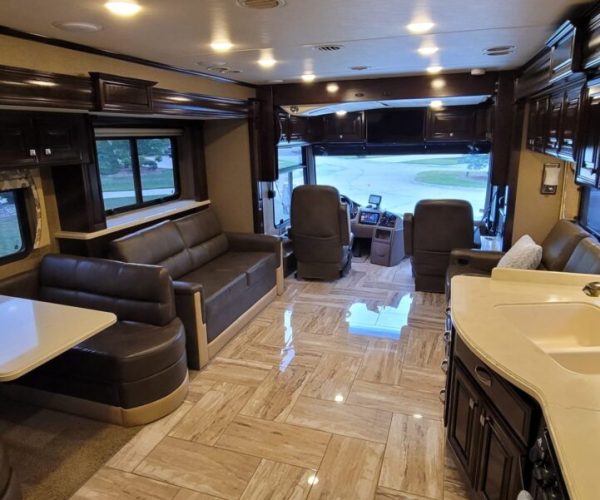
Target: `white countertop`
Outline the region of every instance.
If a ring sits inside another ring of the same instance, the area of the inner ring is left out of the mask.
[[[91,240],[129,228],[135,227],[145,223],[168,217],[197,208],[210,205],[210,200],[199,201],[183,199],[139,209],[107,217],[106,223],[107,227],[98,231],[90,232],[60,231],[55,233],[55,237],[60,239]]]
[[[549,272],[494,269],[492,278],[458,276],[452,279],[452,319],[458,334],[475,354],[498,373],[537,400],[540,404],[557,453],[562,473],[572,500],[598,500],[600,496],[600,374],[581,374],[566,369],[530,340],[510,321],[498,306],[506,304],[542,304],[546,307],[553,303],[579,303],[600,307],[600,298],[589,297],[582,292],[583,285],[591,281],[600,281],[600,276]],[[577,328],[576,320],[572,328]],[[600,323],[597,330],[600,336]]]
[[[16,379],[115,323],[117,319],[115,315],[111,313],[0,295],[0,383]]]

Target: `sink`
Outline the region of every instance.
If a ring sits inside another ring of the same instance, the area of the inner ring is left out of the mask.
[[[588,303],[568,302],[559,303],[521,304],[507,304],[497,305],[496,308],[511,325],[563,367],[574,372],[586,374],[600,374],[600,308]]]

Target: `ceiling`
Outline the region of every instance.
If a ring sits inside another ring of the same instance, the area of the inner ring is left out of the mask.
[[[317,80],[382,77],[425,73],[427,66],[438,65],[451,72],[482,68],[490,70],[515,68],[523,64],[540,49],[547,38],[573,7],[591,2],[584,0],[287,0],[283,7],[265,10],[257,10],[241,7],[233,0],[137,0],[142,9],[135,17],[123,18],[111,14],[104,6],[104,0],[1,0],[0,5],[0,25],[177,66],[211,73],[206,67],[223,66],[242,72],[222,74],[233,79],[256,84],[299,81],[302,73],[315,73]],[[102,25],[102,30],[92,33],[74,33],[57,29],[52,22],[83,21]],[[435,24],[429,33],[421,35],[410,34],[405,25],[414,22],[430,21]],[[515,46],[514,52],[501,56],[487,56],[483,49],[503,45]],[[209,45],[216,40],[230,40],[234,47],[226,53],[216,53]],[[424,57],[416,51],[421,46],[438,46],[437,54]],[[278,62],[272,68],[263,68],[257,62],[260,58],[272,57]],[[322,52],[313,47],[323,44],[341,45],[341,50]],[[364,71],[354,71],[351,66],[368,66]]]

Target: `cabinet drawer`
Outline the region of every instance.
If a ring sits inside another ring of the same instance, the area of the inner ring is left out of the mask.
[[[454,354],[462,363],[469,374],[494,405],[498,408],[508,424],[524,444],[528,444],[531,428],[532,416],[534,412],[533,406],[526,400],[527,396],[520,393],[513,387],[490,369],[473,353],[467,347],[458,335],[455,338],[455,347]]]

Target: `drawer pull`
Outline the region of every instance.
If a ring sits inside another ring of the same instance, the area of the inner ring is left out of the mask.
[[[487,424],[486,423],[490,421],[490,419],[484,415],[482,414],[479,419],[479,420],[481,427],[483,427]]]
[[[440,368],[441,366],[441,370],[445,373],[447,373],[448,369],[449,360],[448,359],[444,359],[441,363]]]
[[[485,368],[479,365],[475,367],[474,371],[477,378],[481,383],[487,387],[491,387],[492,383],[492,376],[489,371]]]
[[[442,403],[445,403],[446,397],[446,391],[445,389],[441,389],[439,393],[439,398]]]
[[[477,404],[471,397],[469,400],[469,407],[472,411],[477,405]]]

